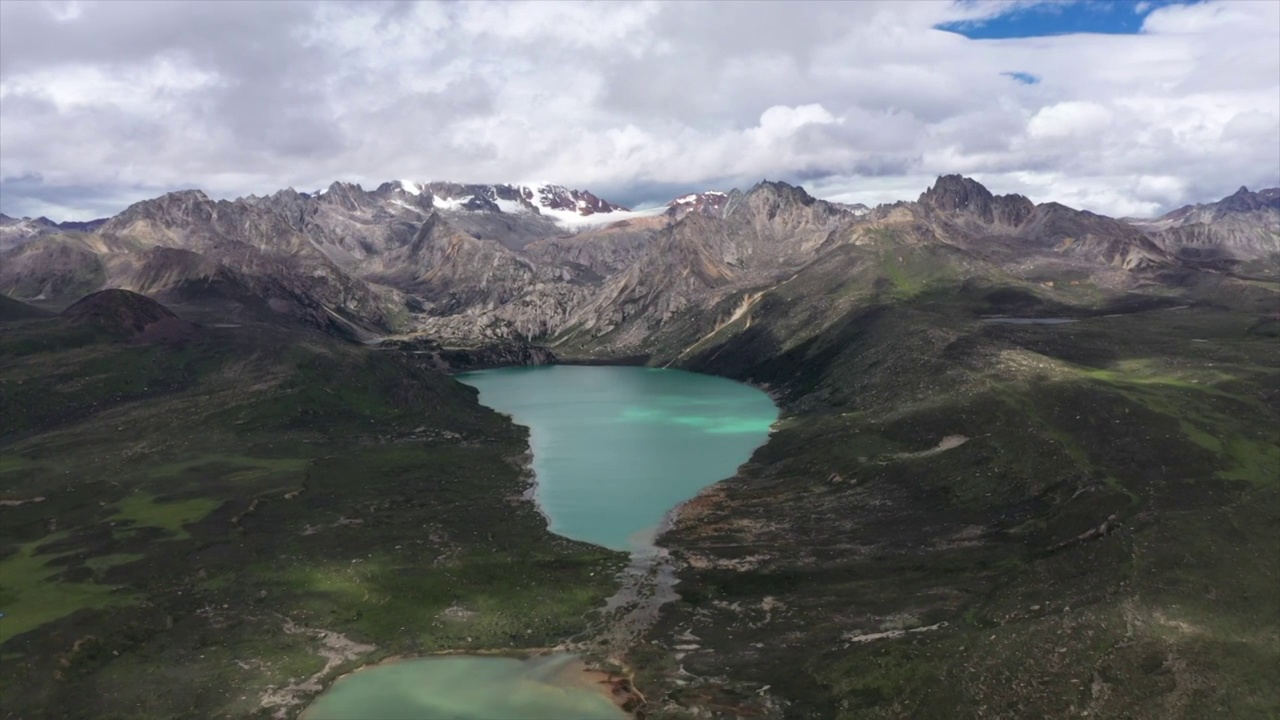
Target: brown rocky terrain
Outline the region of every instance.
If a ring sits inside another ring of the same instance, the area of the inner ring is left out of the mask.
[[[103,286],[126,288],[174,301],[237,309],[238,314],[278,316],[347,336],[367,337],[394,332],[424,332],[465,342],[536,340],[629,353],[690,308],[688,321],[709,333],[698,309],[745,304],[747,296],[786,280],[807,264],[844,245],[956,248],[967,263],[1035,282],[1059,280],[1118,288],[1144,283],[1142,273],[1190,267],[1263,268],[1278,254],[1276,191],[1242,192],[1212,205],[1185,208],[1153,222],[1125,222],[1051,203],[1036,205],[1022,196],[995,196],[972,179],[945,175],[915,201],[868,209],[825,202],[785,183],[765,182],[745,191],[697,193],[674,199],[663,212],[634,213],[589,193],[560,187],[389,182],[372,191],[341,182],[315,194],[284,190],[273,195],[215,202],[199,191],[179,192],[136,204],[88,232],[66,232],[51,223],[2,254],[0,289],[14,297],[64,303]],[[734,311],[717,310],[720,322]]]

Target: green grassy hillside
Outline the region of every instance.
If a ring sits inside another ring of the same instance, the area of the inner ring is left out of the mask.
[[[720,716],[887,718],[1023,717],[1268,718],[1280,713],[1280,605],[1274,602],[1280,541],[1280,350],[1266,308],[1276,288],[1205,276],[1175,287],[1161,282],[1126,295],[1077,283],[1015,283],[971,265],[966,273],[947,272],[935,249],[907,249],[890,257],[860,248],[844,248],[755,300],[751,311],[688,352],[685,340],[664,346],[654,360],[770,386],[786,411],[778,430],[737,477],[704,493],[663,539],[681,560],[679,600],[635,655],[657,716],[681,717],[693,706]],[[999,324],[984,315],[1066,316],[1079,322],[1055,325]]]
[[[528,447],[522,430],[476,402],[475,392],[443,375],[414,369],[397,355],[269,328],[200,328],[193,339],[150,343],[55,319],[2,328],[0,339],[0,540],[0,718],[82,718],[266,717],[303,701],[339,673],[388,655],[458,649],[495,650],[546,646],[586,630],[589,615],[610,592],[620,555],[552,536],[532,505],[518,500],[525,486],[519,459]]]

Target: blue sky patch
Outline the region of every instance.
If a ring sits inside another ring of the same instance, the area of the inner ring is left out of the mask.
[[[1009,77],[1022,84],[1029,85],[1039,84],[1040,80],[1037,76],[1024,72],[1006,72],[1001,74]]]
[[[1141,29],[1144,19],[1154,10],[1168,5],[1197,4],[1200,0],[1049,0],[1037,4],[1015,8],[1001,15],[983,20],[942,23],[935,28],[959,34],[971,39],[999,39],[1037,37],[1082,33],[1121,34],[1137,34]],[[977,4],[972,0],[968,4]]]

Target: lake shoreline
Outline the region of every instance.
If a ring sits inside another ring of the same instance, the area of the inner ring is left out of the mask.
[[[358,675],[382,668],[422,660],[457,658],[504,658],[525,662],[541,658],[551,658],[559,655],[568,656],[565,665],[556,671],[556,679],[564,679],[569,682],[548,682],[547,684],[564,689],[575,688],[592,692],[605,698],[630,720],[636,718],[634,712],[646,700],[627,675],[598,667],[580,654],[566,651],[558,646],[514,649],[466,649],[446,650],[419,655],[393,655],[361,665],[330,680],[326,686],[298,716],[298,720],[316,720],[310,714],[320,698],[334,689],[340,683]]]

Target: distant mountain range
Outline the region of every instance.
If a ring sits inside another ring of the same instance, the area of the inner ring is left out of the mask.
[[[12,218],[0,212],[0,251],[15,247],[35,237],[51,233],[72,231],[79,232],[93,232],[106,222],[106,218],[83,222],[55,222],[45,217],[31,218]]]
[[[283,190],[269,196],[215,202],[196,189],[136,203],[115,217],[83,224],[0,217],[0,291],[15,298],[64,305],[101,288],[124,288],[211,312],[294,322],[353,338],[420,332],[463,343],[514,340],[589,346],[617,352],[644,347],[683,323],[706,329],[700,310],[713,310],[712,326],[746,307],[764,292],[829,259],[876,255],[876,280],[893,282],[890,256],[900,251],[946,253],[945,275],[1006,278],[1047,287],[1058,281],[1115,290],[1147,283],[1159,273],[1191,268],[1221,273],[1274,275],[1280,265],[1280,190],[1240,191],[1215,203],[1185,207],[1153,220],[1116,219],[1015,195],[995,196],[972,178],[942,176],[916,200],[871,208],[822,201],[787,183],[765,181],[745,191],[695,193],[674,199],[665,206],[636,212],[585,191],[556,186],[487,185],[393,181],[368,191],[355,184],[337,182],[314,194]]]

